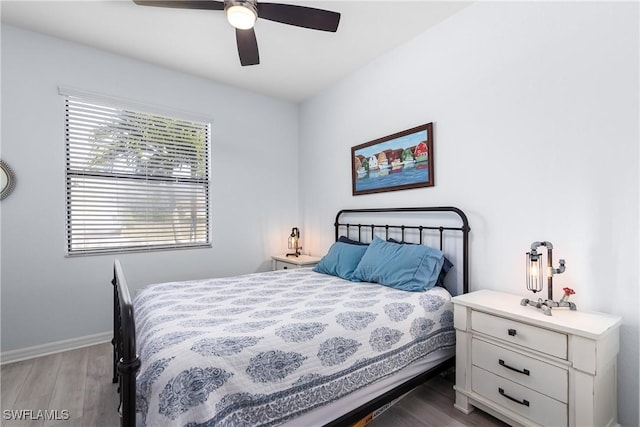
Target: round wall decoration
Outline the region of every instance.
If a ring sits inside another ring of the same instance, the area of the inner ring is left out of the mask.
[[[16,178],[14,173],[12,169],[2,160],[0,160],[0,200],[2,200],[9,196],[15,187],[16,183]]]

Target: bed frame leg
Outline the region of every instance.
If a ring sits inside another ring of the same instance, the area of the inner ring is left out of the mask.
[[[119,379],[117,369],[117,364],[119,357],[118,345],[119,339],[119,303],[117,281],[114,272],[114,277],[112,281],[113,289],[113,337],[111,342],[113,349],[113,374],[112,383],[118,383]]]
[[[136,423],[136,373],[142,365],[136,352],[135,329],[133,306],[128,287],[120,263],[117,259],[114,263],[114,277],[112,283],[114,288],[113,305],[113,325],[114,329],[112,342],[113,348],[113,383],[118,383],[119,403],[119,408],[121,427],[135,427]]]
[[[117,357],[115,345],[115,339],[111,339],[111,343],[113,347],[113,358],[114,374],[112,379],[112,383],[117,383],[118,381],[117,372],[116,374],[117,366]]]
[[[117,368],[118,372],[121,377],[120,391],[121,395],[121,427],[135,427],[136,415],[136,402],[135,389],[136,373],[140,367],[140,359],[136,356],[133,360],[125,362],[122,358],[118,363]]]

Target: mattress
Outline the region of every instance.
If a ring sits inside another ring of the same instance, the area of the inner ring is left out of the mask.
[[[371,283],[357,283],[303,269],[252,274],[234,277],[152,285],[141,291],[135,299],[138,351],[142,362],[137,378],[136,406],[143,425],[222,426],[311,425],[322,424],[358,406],[377,394],[402,382],[452,354],[455,346],[451,297],[445,289],[437,287],[425,292],[407,292]]]

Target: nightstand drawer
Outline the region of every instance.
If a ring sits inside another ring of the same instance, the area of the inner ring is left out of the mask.
[[[290,269],[294,269],[301,268],[304,266],[293,264],[295,263],[286,262],[279,260],[275,260],[275,270]]]
[[[567,405],[549,397],[477,367],[472,366],[472,390],[477,393],[511,410],[544,426],[552,426],[556,427],[567,426]]]
[[[280,255],[272,256],[272,270],[296,269],[301,268],[309,267],[313,267],[319,263],[321,259],[321,257],[306,255],[303,254],[296,257],[289,257],[285,255]]]
[[[568,399],[568,370],[552,365],[519,353],[473,338],[472,343],[472,364],[493,373],[551,397],[562,402],[566,403]]]
[[[471,314],[471,321],[472,329],[476,331],[508,342],[563,359],[567,359],[567,335],[549,330],[526,324],[505,318],[491,315],[474,310]]]

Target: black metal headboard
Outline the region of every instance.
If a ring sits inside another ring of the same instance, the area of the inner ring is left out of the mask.
[[[463,211],[455,207],[405,207],[403,208],[383,208],[345,209],[338,212],[335,221],[335,241],[341,236],[346,236],[350,239],[368,243],[376,236],[388,240],[392,238],[402,242],[422,244],[437,247],[447,255],[452,257],[455,265],[461,267],[461,285],[457,283],[454,289],[448,288],[454,294],[467,293],[469,289],[469,230],[468,219]],[[448,245],[457,246],[459,241],[461,249],[447,252]]]

